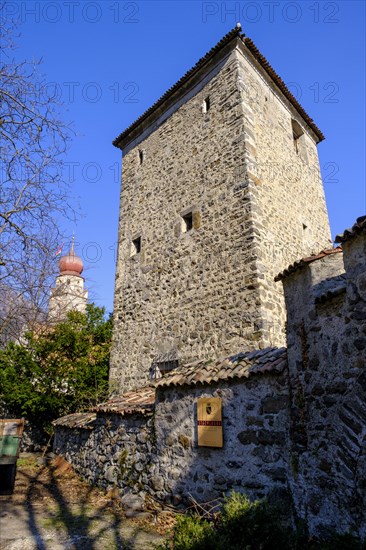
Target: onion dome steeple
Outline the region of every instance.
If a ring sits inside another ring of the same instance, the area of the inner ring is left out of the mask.
[[[81,276],[83,269],[83,262],[81,258],[75,254],[74,247],[74,238],[73,236],[71,247],[69,253],[66,255],[61,257],[59,263],[60,275],[74,275]]]

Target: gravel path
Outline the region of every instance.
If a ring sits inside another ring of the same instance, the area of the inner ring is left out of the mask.
[[[164,539],[154,528],[153,515],[146,514],[139,521],[127,519],[114,494],[105,494],[81,481],[72,471],[69,465],[60,458],[49,462],[33,455],[19,458],[15,487],[12,495],[0,494],[0,550],[50,550],[73,549],[103,550],[126,549],[147,550],[154,547]]]

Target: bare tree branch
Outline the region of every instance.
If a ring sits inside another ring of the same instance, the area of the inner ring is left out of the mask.
[[[62,216],[75,220],[75,213],[70,204],[70,188],[64,177],[63,163],[70,144],[72,133],[69,125],[63,122],[60,112],[61,106],[55,98],[45,93],[45,80],[39,72],[40,62],[17,61],[15,57],[14,35],[16,26],[4,18],[4,2],[0,7],[0,29],[2,37],[0,48],[0,124],[1,146],[0,189],[0,339],[2,327],[6,325],[8,332],[16,311],[23,311],[19,318],[24,319],[24,311],[30,304],[36,313],[44,310],[55,268],[54,253],[61,240],[59,229]]]

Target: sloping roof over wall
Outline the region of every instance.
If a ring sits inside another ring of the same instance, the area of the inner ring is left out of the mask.
[[[336,247],[331,249],[325,249],[315,255],[315,254],[308,257],[305,257],[295,262],[289,266],[284,270],[277,275],[274,280],[277,281],[283,280],[291,274],[305,266],[315,261],[323,258],[327,256],[333,255],[338,253],[342,253],[343,251],[341,247]]]
[[[335,239],[336,244],[337,243],[343,243],[353,238],[359,234],[364,231],[366,231],[366,215],[365,215],[358,218],[357,219],[355,223],[352,227],[352,228],[347,229],[342,233],[344,234],[338,234]]]
[[[88,413],[76,413],[67,415],[59,418],[52,422],[53,425],[59,427],[64,427],[78,429],[76,428],[82,429],[93,430],[93,424],[96,418],[96,413],[86,412]]]
[[[123,141],[144,121],[149,117],[170,98],[180,90],[197,72],[234,39],[239,39],[284,95],[302,117],[317,137],[320,143],[324,138],[324,135],[293,95],[289,90],[284,82],[272,67],[267,60],[259,51],[252,40],[243,33],[239,23],[235,28],[230,31],[186,73],[170,88],[146,111],[134,122],[128,127],[113,141],[113,145],[119,148],[123,148]]]
[[[131,391],[115,397],[102,404],[99,404],[92,410],[97,413],[117,414],[122,416],[130,414],[150,414],[153,412],[155,400],[155,389],[149,386],[138,389],[134,391]]]
[[[250,352],[243,352],[216,362],[198,361],[173,370],[159,379],[153,384],[157,387],[180,386],[187,385],[208,384],[220,381],[225,381],[250,377],[255,374],[278,373],[282,372],[287,365],[287,355],[286,348],[268,348],[261,350],[257,350]]]

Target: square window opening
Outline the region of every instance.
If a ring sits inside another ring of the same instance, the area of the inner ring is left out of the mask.
[[[193,212],[190,212],[182,216],[182,232],[185,233],[193,229]]]
[[[131,251],[131,256],[134,256],[140,253],[141,251],[141,237],[137,237],[137,238],[132,240]]]

